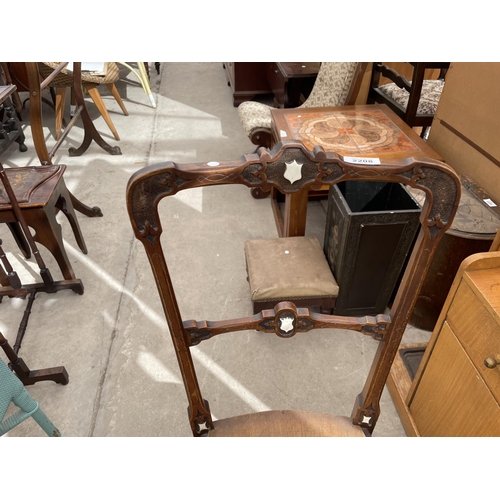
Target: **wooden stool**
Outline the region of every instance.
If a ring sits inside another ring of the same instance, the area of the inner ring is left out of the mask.
[[[56,219],[56,215],[59,210],[63,211],[69,221],[80,249],[86,254],[87,250],[71,200],[70,194],[65,184],[63,177],[66,165],[51,165],[38,167],[12,167],[5,170],[26,222],[35,232],[34,239],[49,250],[57,261],[66,280],[72,280],[76,278],[63,244],[61,227]],[[4,189],[0,184],[0,222],[10,223],[14,228],[17,221],[12,206]]]
[[[291,237],[260,240],[247,240],[244,246],[246,258],[248,278],[250,284],[251,296],[254,307],[254,313],[258,313],[265,309],[272,309],[278,302],[287,301],[295,303],[297,307],[314,306],[320,306],[325,313],[331,313],[334,307],[339,288],[317,238],[303,237]]]

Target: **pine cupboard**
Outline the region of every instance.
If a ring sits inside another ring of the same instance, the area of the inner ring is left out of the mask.
[[[396,389],[401,377],[393,377],[398,368],[394,365],[389,387],[408,436],[500,436],[500,251],[471,255],[461,265],[412,383],[406,396]]]

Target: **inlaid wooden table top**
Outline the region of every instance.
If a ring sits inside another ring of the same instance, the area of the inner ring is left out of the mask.
[[[337,107],[313,108],[275,109],[271,110],[273,139],[275,143],[285,139],[299,139],[311,150],[317,145],[322,146],[326,151],[335,152],[342,156],[361,157],[399,158],[414,157],[426,157],[443,160],[419,135],[385,105],[381,104]]]
[[[428,158],[443,161],[442,157],[436,152],[410,127],[384,104],[316,108],[288,108],[271,110],[273,144],[288,139],[301,140],[310,151],[319,144],[326,152],[334,152],[346,158],[376,158],[381,160],[404,158]],[[303,236],[305,232],[307,205],[306,193],[295,195],[286,195],[284,213],[283,217],[275,199],[271,198],[279,236]]]

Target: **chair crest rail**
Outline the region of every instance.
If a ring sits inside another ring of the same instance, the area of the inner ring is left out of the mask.
[[[162,231],[157,212],[157,205],[162,198],[173,195],[182,190],[196,187],[223,184],[241,184],[251,187],[259,186],[263,191],[274,187],[284,194],[293,194],[305,188],[318,188],[322,185],[331,185],[350,180],[364,180],[398,182],[425,191],[430,197],[422,211],[427,220],[426,226],[430,229],[432,234],[449,228],[456,209],[455,201],[460,192],[460,185],[447,173],[452,170],[441,162],[429,159],[417,159],[389,160],[379,165],[362,165],[350,163],[335,153],[326,153],[321,146],[316,146],[311,153],[300,141],[288,140],[278,144],[271,151],[261,147],[256,154],[245,155],[239,161],[184,164],[169,162],[144,168],[130,178],[129,185],[131,214],[136,234],[139,239],[146,238],[152,243]],[[434,201],[431,186],[438,186],[434,190],[438,195]]]

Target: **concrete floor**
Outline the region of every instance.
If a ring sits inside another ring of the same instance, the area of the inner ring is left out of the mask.
[[[32,369],[65,365],[71,381],[66,387],[50,382],[39,383],[28,389],[65,436],[191,436],[186,411],[187,402],[176,359],[151,272],[142,245],[134,239],[125,204],[125,188],[131,174],[142,167],[167,160],[182,162],[237,159],[255,149],[242,130],[221,63],[161,63],[161,75],[157,75],[151,62],[151,85],[158,107],[153,108],[134,75],[123,66],[118,87],[130,115],[124,117],[113,97],[105,89],[101,93],[122,140],[116,142],[90,99],[87,104],[99,132],[110,145],[119,145],[123,155],[111,156],[94,143],[81,157],[69,157],[67,148],[80,145],[83,137],[80,123],[75,126],[54,157],[54,162],[68,165],[65,177],[69,189],[84,203],[102,208],[103,218],[78,217],[89,252],[84,256],[79,250],[67,220],[59,215],[66,247],[76,274],[84,283],[85,293],[81,296],[69,291],[37,295],[20,354]],[[201,387],[215,418],[268,409],[305,409],[349,415],[369,369],[375,345],[373,339],[354,332],[324,330],[286,340],[256,332],[243,332],[216,337],[193,349]],[[162,240],[184,319],[211,320],[251,315],[252,311],[242,246],[246,239],[277,236],[269,200],[255,200],[243,186],[220,186],[203,190],[185,191],[163,202],[164,228]],[[27,302],[6,297],[0,305],[0,331],[13,343]],[[36,261],[24,261],[5,226],[0,228],[3,247],[24,282],[38,280]],[[382,412],[374,436],[406,436],[387,389],[381,401]],[[28,151],[22,154],[14,144],[0,159],[6,167],[39,164],[30,135],[28,110],[24,114]],[[313,202],[308,212],[308,233],[322,239],[326,212],[321,202]],[[30,418],[7,436],[42,436],[42,430]],[[44,122],[48,149],[55,143],[53,111],[44,104]],[[427,341],[431,333],[408,328],[404,340],[408,342]],[[42,255],[56,280],[62,277],[50,255],[41,247]]]

